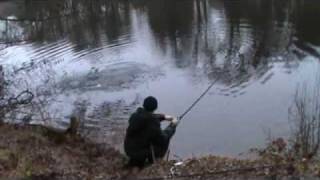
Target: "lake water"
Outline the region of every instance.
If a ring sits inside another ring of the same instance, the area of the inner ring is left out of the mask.
[[[70,0],[66,1],[32,0],[0,1],[0,61],[9,79],[14,82],[10,90],[17,91],[28,88],[41,93],[52,100],[47,105],[57,121],[66,121],[73,110],[75,102],[85,102],[88,106],[88,112],[100,127],[100,133],[108,132],[108,118],[93,118],[97,109],[105,107],[105,102],[112,102],[116,104],[114,111],[121,110],[112,118],[125,123],[130,113],[142,102],[144,97],[152,95],[159,99],[158,111],[177,116],[181,115],[210,84],[218,78],[217,82],[181,123],[171,143],[171,153],[181,157],[198,156],[207,154],[228,155],[235,156],[251,148],[264,145],[268,137],[288,136],[290,132],[290,124],[288,118],[288,110],[292,105],[297,87],[302,84],[311,83],[318,74],[320,54],[320,1],[316,0],[184,0],[134,0],[130,1],[102,0]]]

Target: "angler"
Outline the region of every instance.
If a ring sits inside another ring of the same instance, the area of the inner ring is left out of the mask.
[[[127,129],[124,144],[124,148],[126,153],[129,158],[128,167],[137,167],[141,168],[148,164],[152,164],[156,159],[160,159],[164,157],[168,149],[169,143],[171,138],[175,133],[178,122],[177,118],[167,115],[154,113],[158,107],[158,103],[155,97],[149,96],[144,100],[143,107],[139,107],[131,116],[129,120],[129,125]],[[163,130],[161,128],[161,122],[168,121],[171,123]]]
[[[190,112],[218,81],[219,77],[218,76],[208,87],[178,118],[167,115],[159,114],[154,113],[158,106],[157,100],[154,97],[150,96],[145,99],[143,104],[143,108],[138,108],[135,113],[132,114],[129,120],[129,127],[127,128],[126,135],[124,143],[124,148],[126,153],[130,159],[128,165],[130,167],[138,167],[142,168],[147,164],[152,164],[155,159],[159,159],[163,158],[168,149],[171,137],[173,136],[176,130],[176,127],[185,116]],[[171,123],[162,131],[160,123],[165,120]]]

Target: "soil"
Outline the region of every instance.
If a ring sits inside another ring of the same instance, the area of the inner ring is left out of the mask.
[[[23,125],[11,125],[5,124],[0,127],[0,178],[9,179],[46,179],[50,180],[57,179],[66,179],[70,180],[75,179],[210,179],[214,178],[231,179],[261,179],[279,177],[286,179],[298,174],[294,172],[293,166],[273,161],[266,161],[265,158],[247,159],[238,159],[216,156],[210,156],[188,159],[181,161],[172,160],[168,161],[164,160],[159,161],[152,165],[141,170],[135,168],[131,169],[123,168],[127,161],[127,157],[107,144],[99,144],[78,135],[72,135],[49,133],[46,128],[38,126]]]

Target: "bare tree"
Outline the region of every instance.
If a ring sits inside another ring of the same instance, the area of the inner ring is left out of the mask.
[[[304,83],[303,86],[298,87],[296,92],[293,106],[289,110],[289,118],[293,123],[293,131],[294,137],[293,135],[294,147],[295,155],[305,158],[309,159],[316,155],[319,149],[320,143],[320,98],[319,100],[320,94],[320,81],[319,75],[314,84],[310,86],[310,84]]]

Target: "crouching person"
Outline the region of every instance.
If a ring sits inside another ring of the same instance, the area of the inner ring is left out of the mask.
[[[127,166],[132,167],[136,167],[143,168],[145,165],[153,163],[155,159],[160,159],[164,157],[168,149],[169,143],[172,136],[174,135],[176,128],[178,122],[177,119],[171,116],[160,114],[155,114],[154,112],[157,108],[158,104],[156,99],[150,96],[144,100],[143,107],[138,108],[131,116],[129,120],[129,125],[127,129],[124,144],[124,148],[126,153],[129,158],[129,162]],[[161,129],[161,125],[160,123],[165,120],[171,123],[163,130]]]

